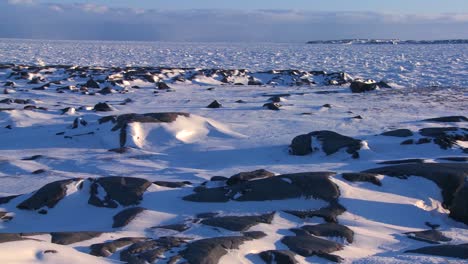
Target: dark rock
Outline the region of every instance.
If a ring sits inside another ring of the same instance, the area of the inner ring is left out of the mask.
[[[159,181],[157,181],[153,182],[153,183],[159,186],[170,188],[180,188],[184,187],[188,185],[191,185],[192,183],[188,181],[178,182]]]
[[[301,229],[307,231],[309,234],[317,236],[332,237],[341,237],[346,239],[348,243],[352,243],[354,239],[354,233],[352,230],[345,226],[335,223],[323,223],[325,224],[312,225],[308,225],[301,227]]]
[[[414,144],[419,144],[417,145],[423,144],[427,144],[432,142],[433,141],[429,138],[421,138]]]
[[[99,232],[54,232],[52,233],[51,234],[52,238],[51,242],[57,244],[64,245],[68,245],[83,241],[92,239],[93,238],[98,237],[103,233]]]
[[[212,264],[219,263],[219,259],[223,256],[228,253],[228,250],[238,249],[240,245],[247,241],[251,240],[253,239],[249,237],[239,236],[232,236],[228,237],[218,237],[198,240],[193,242],[188,245],[186,249],[181,252],[181,255],[191,264]]]
[[[345,180],[352,182],[369,182],[373,184],[378,186],[382,186],[382,184],[380,180],[376,177],[377,175],[378,174],[366,173],[343,173],[342,175]]]
[[[443,235],[440,231],[434,230],[427,230],[425,231],[410,232],[404,233],[410,238],[416,240],[434,244],[438,244],[441,242],[448,242],[453,240]]]
[[[227,181],[229,178],[222,176],[214,176],[209,180],[212,181]]]
[[[26,106],[22,109],[27,110],[42,110],[47,111],[48,109],[44,107],[39,107],[32,105],[28,105]]]
[[[280,241],[284,244],[292,251],[304,257],[317,256],[321,257],[330,253],[344,249],[342,244],[316,237],[308,234],[304,232],[305,233],[300,233],[295,236],[286,236]]]
[[[109,104],[105,103],[101,103],[103,102],[96,104],[93,109],[95,111],[104,112],[113,111],[113,109]]]
[[[267,103],[263,105],[263,107],[268,109],[271,110],[276,110],[274,111],[280,110],[281,106],[279,103]]]
[[[259,239],[263,238],[267,236],[267,234],[261,231],[252,231],[248,232],[243,232],[242,234],[246,237],[254,239]]]
[[[16,85],[16,83],[11,81],[7,81],[6,83],[5,81],[4,87],[15,87]]]
[[[438,224],[433,224],[429,222],[425,222],[425,225],[429,227],[434,230],[439,228],[441,226]]]
[[[111,93],[116,92],[110,87],[106,87],[97,92],[98,93],[102,95],[113,94]]]
[[[46,250],[45,249],[44,254],[56,254],[59,252],[56,250]]]
[[[454,197],[453,202],[449,208],[450,212],[450,217],[458,221],[460,221],[468,225],[468,184],[466,181],[462,188],[457,189],[459,190],[454,194]],[[465,170],[465,174],[468,174],[467,170]]]
[[[361,93],[371,91],[376,89],[377,87],[377,83],[368,83],[361,81],[354,81],[352,82],[351,82],[350,86],[352,93]]]
[[[159,82],[156,84],[158,89],[161,90],[170,90],[171,88],[164,82]]]
[[[61,200],[65,197],[67,190],[67,185],[71,184],[82,179],[69,179],[67,180],[63,180],[54,182],[47,184],[38,190],[29,198],[18,205],[17,208],[25,210],[37,210],[43,207],[47,206],[48,208],[52,208]]]
[[[438,160],[452,161],[457,162],[468,162],[468,157],[445,157],[443,158],[438,158]]]
[[[263,85],[263,83],[259,80],[251,78],[250,80],[249,78],[248,85]]]
[[[292,140],[290,147],[289,145],[289,150],[290,154],[294,155],[301,156],[307,155],[313,152],[312,145],[312,137],[308,134],[305,134],[297,136]]]
[[[114,152],[116,153],[123,154],[128,152],[132,149],[128,147],[120,147],[118,148],[111,149],[107,150],[110,152]]]
[[[122,238],[109,242],[94,244],[90,246],[91,251],[90,254],[96,256],[103,257],[107,257],[111,255],[117,251],[118,249],[129,245],[140,241],[148,240],[148,238],[136,237],[125,237],[127,238]]]
[[[363,117],[359,115],[352,117],[352,119],[356,119],[361,120],[363,119]]]
[[[0,100],[0,103],[5,104],[12,104],[14,102],[13,99],[7,98],[6,99]]]
[[[72,129],[76,129],[77,128],[81,125],[82,126],[87,126],[88,122],[82,118],[80,117],[76,117],[72,125]]]
[[[425,247],[413,250],[409,250],[405,252],[407,253],[412,253],[428,255],[447,257],[457,258],[464,259],[468,259],[468,244],[462,244],[458,245],[444,245]]]
[[[74,111],[74,108],[72,107],[67,107],[63,109],[61,109],[61,114],[63,115],[70,112],[70,111]]]
[[[328,201],[335,201],[339,196],[339,188],[328,178],[335,174],[331,172],[309,172],[305,173],[288,174],[252,181],[244,182],[231,186],[212,188],[206,188],[198,192],[184,197],[184,200],[196,202],[226,202],[230,200],[239,201],[257,201],[280,200],[304,197],[307,198],[322,199]]]
[[[321,107],[328,108],[332,108],[331,104],[325,104]]]
[[[283,212],[293,215],[302,219],[310,218],[315,217],[319,217],[323,218],[326,222],[333,223],[338,223],[337,217],[345,212],[346,210],[343,206],[336,202],[332,202],[329,206],[321,208],[317,210],[306,210],[302,211],[294,210],[286,210]]]
[[[136,242],[126,249],[123,250],[120,254],[120,260],[129,263],[154,263],[157,259],[162,258],[164,253],[175,247],[179,247],[187,243],[187,239],[179,237],[163,237],[153,240],[148,240]]]
[[[380,88],[392,88],[390,85],[383,81],[381,81],[377,83],[377,86]]]
[[[44,169],[40,169],[33,171],[32,174],[36,174],[35,175],[44,173],[47,171]]]
[[[21,195],[11,195],[13,196],[1,197],[0,198],[0,205],[9,203],[11,200],[16,198],[20,196]]]
[[[247,103],[243,100],[236,100],[238,101],[234,101],[237,103]]]
[[[457,145],[457,141],[468,141],[468,129],[464,128],[450,127],[435,127],[431,128],[424,128],[418,131],[422,136],[429,137],[434,139],[434,143],[439,145],[442,149],[446,149],[451,148],[456,145]],[[428,139],[429,143],[432,140]]]
[[[259,254],[259,255],[263,261],[268,264],[294,264],[298,263],[295,258],[295,254],[291,251],[287,250],[267,250],[269,251],[264,251]]]
[[[23,237],[19,234],[1,233],[0,234],[0,244],[2,243],[13,242],[17,241],[28,240],[28,239]]]
[[[269,214],[258,215],[246,216],[224,216],[205,219],[201,221],[202,224],[216,227],[220,227],[232,231],[245,231],[254,226],[261,223],[271,224],[274,216],[274,212]]]
[[[414,163],[424,163],[427,161],[424,159],[406,159],[402,160],[395,160],[380,162],[376,164],[384,164],[388,165],[397,164]]]
[[[369,173],[375,173],[390,176],[402,178],[404,179],[410,176],[417,176],[425,178],[436,183],[442,191],[443,201],[444,208],[449,208],[453,201],[458,190],[460,190],[464,185],[465,179],[468,175],[468,164],[462,163],[423,163],[421,164],[403,164],[384,167],[363,171]]]
[[[98,89],[100,88],[99,83],[93,80],[94,79],[90,79],[86,82],[85,86],[89,88],[94,88]]]
[[[207,108],[219,108],[223,106],[216,100],[214,101],[207,106]]]
[[[116,208],[118,203],[124,206],[138,205],[142,199],[143,194],[152,183],[144,179],[129,177],[104,177],[94,180],[91,186],[90,197],[88,203],[95,206],[100,207]],[[101,200],[98,196],[98,186],[102,187],[106,193],[104,200]]]
[[[411,130],[407,129],[396,129],[398,130],[394,130],[382,133],[381,135],[385,136],[400,137],[408,137],[413,136],[413,132]]]
[[[141,213],[147,209],[140,207],[131,207],[133,208],[128,208],[123,210],[114,216],[113,219],[114,221],[112,227],[114,228],[118,228],[123,227],[127,225],[135,218]]]
[[[308,134],[317,138],[321,142],[322,146],[322,150],[328,155],[334,154],[340,150],[340,149],[345,148],[347,153],[352,154],[357,153],[361,149],[362,145],[362,141],[360,140],[338,134],[338,133],[330,131],[316,131]]]
[[[243,182],[255,179],[271,177],[275,176],[275,174],[266,170],[262,169],[257,170],[248,172],[242,172],[234,175],[229,178],[226,183],[228,185],[234,185]]]
[[[188,230],[190,227],[189,225],[183,224],[173,224],[171,225],[167,225],[161,226],[151,227],[151,229],[161,229],[172,230],[176,231],[181,232]]]
[[[464,116],[445,116],[447,117],[442,117],[427,119],[426,119],[422,121],[433,122],[468,122],[468,118]]]

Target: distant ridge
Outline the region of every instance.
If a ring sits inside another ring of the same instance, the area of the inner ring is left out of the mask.
[[[351,45],[360,44],[385,45],[389,45],[418,44],[468,44],[468,39],[461,39],[439,40],[410,40],[388,39],[344,39],[340,40],[324,40],[310,41],[306,44],[342,44]]]

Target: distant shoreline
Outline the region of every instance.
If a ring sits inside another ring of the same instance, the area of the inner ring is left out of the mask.
[[[364,44],[371,45],[397,45],[418,44],[422,44],[426,45],[431,44],[468,44],[468,39],[458,39],[436,40],[410,40],[388,39],[343,39],[339,40],[323,40],[309,41],[305,44],[332,44],[355,45],[360,45]]]

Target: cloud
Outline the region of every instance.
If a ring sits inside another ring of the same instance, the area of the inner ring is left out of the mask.
[[[400,14],[369,12],[314,12],[294,10],[251,10],[247,11],[233,10],[162,10],[148,9],[114,8],[103,5],[91,4],[38,4],[31,0],[0,0],[0,37],[21,38],[67,39],[135,40],[192,41],[254,41],[299,42],[321,39],[364,38],[436,39],[449,38],[468,38],[468,13],[426,15],[422,14]]]

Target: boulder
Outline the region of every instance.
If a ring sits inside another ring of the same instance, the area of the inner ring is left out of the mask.
[[[464,223],[468,226],[468,182],[465,182],[463,186],[464,187],[459,188],[457,192],[454,194],[454,198],[452,203],[449,208],[450,212],[450,217],[451,217],[456,220]]]
[[[98,237],[103,233],[101,232],[55,232],[51,233],[52,238],[51,242],[57,244],[64,245],[68,245]]]
[[[468,259],[468,242],[467,244],[453,245],[444,245],[425,247],[413,250],[404,251],[407,253],[412,253],[428,255],[437,256],[456,258],[464,259]]]
[[[118,208],[118,204],[125,206],[138,205],[142,199],[143,195],[146,190],[152,183],[144,179],[129,177],[104,177],[93,180],[90,190],[90,197],[87,203],[99,207]],[[105,192],[105,194],[99,194],[99,185]],[[102,201],[100,197],[105,197]]]
[[[348,243],[353,243],[354,237],[354,232],[346,226],[335,223],[323,223],[325,224],[311,225],[306,225],[301,227],[301,229],[312,235],[326,237],[341,237],[346,239]]]
[[[352,82],[351,81],[350,88],[353,94],[354,93],[361,93],[375,90],[378,86],[377,83],[373,82],[367,82],[359,80],[357,80]]]
[[[188,185],[191,185],[192,183],[188,181],[178,182],[159,181],[154,181],[153,183],[159,186],[170,188],[180,188],[184,187]]]
[[[243,182],[231,186],[212,188],[204,188],[193,194],[183,197],[184,200],[196,202],[226,202],[230,200],[239,201],[257,201],[280,200],[305,197],[303,198],[308,198],[321,199],[327,201],[334,201],[339,197],[340,193],[337,185],[332,182],[329,177],[336,174],[332,172],[308,172],[304,173],[288,174],[266,178],[253,181]]]
[[[56,204],[66,196],[67,190],[67,186],[73,183],[80,181],[82,179],[70,179],[64,180],[54,182],[47,184],[38,190],[30,197],[24,201],[17,205],[17,208],[24,210],[37,210],[43,207],[53,208]]]
[[[216,100],[214,100],[214,101],[210,103],[207,107],[208,108],[219,108],[223,106]]]
[[[201,221],[202,224],[211,226],[223,228],[232,231],[246,231],[253,226],[261,223],[270,224],[274,217],[274,212],[269,214],[258,215],[238,216],[226,216],[216,217],[205,219]]]
[[[307,155],[313,152],[312,145],[312,137],[308,134],[305,134],[297,136],[292,140],[290,147],[289,145],[289,150],[290,154],[298,156],[302,156]]]
[[[295,260],[295,256],[294,252],[287,250],[267,250],[269,251],[264,251],[260,253],[259,254],[260,258],[267,264],[296,264],[298,263],[296,259]]]
[[[104,112],[113,111],[113,109],[109,104],[100,102],[101,103],[96,104],[93,109],[95,111],[100,112]]]
[[[336,263],[342,260],[338,257],[330,254],[330,253],[344,249],[342,245],[336,242],[331,241],[320,238],[307,234],[305,231],[301,232],[297,230],[291,230],[296,232],[296,236],[286,236],[280,241],[284,244],[292,251],[300,255],[305,257],[316,256],[322,257],[331,260],[336,259]]]
[[[188,244],[187,248],[182,251],[181,254],[187,261],[190,264],[213,264],[218,263],[221,257],[228,253],[228,250],[233,250],[238,249],[240,245],[247,241],[253,240],[253,238],[246,236],[230,236],[228,237],[217,237],[198,240]]]
[[[234,185],[243,182],[255,179],[271,177],[275,176],[275,174],[266,170],[262,169],[257,170],[248,172],[242,172],[234,175],[229,178],[226,182],[227,185]]]
[[[407,129],[398,129],[396,130],[388,131],[381,134],[381,135],[385,136],[398,137],[408,137],[413,136],[413,132],[411,130]]]
[[[409,232],[405,233],[408,237],[409,238],[416,240],[434,244],[438,244],[441,242],[448,242],[453,240],[443,235],[440,231],[435,230],[430,230],[413,232]]]
[[[152,240],[145,240],[136,242],[127,248],[123,250],[120,254],[120,260],[127,263],[154,263],[157,259],[162,258],[163,254],[168,251],[175,247],[179,247],[187,243],[188,240],[186,238],[176,237],[162,237]]]
[[[352,182],[369,182],[373,184],[378,186],[382,186],[382,184],[380,180],[376,177],[379,174],[365,173],[343,173],[342,176],[345,180]]]
[[[423,121],[430,122],[468,122],[468,118],[464,116],[448,116],[444,117],[432,118],[423,120]]]
[[[102,257],[107,257],[111,255],[117,251],[118,249],[132,244],[140,241],[149,240],[148,238],[140,237],[126,237],[124,238],[120,238],[116,240],[108,242],[95,244],[91,245],[90,248],[91,249],[90,254],[95,256]]]
[[[281,106],[279,103],[271,102],[272,103],[267,103],[262,106],[265,108],[271,110],[276,110],[274,111],[280,110]]]
[[[113,217],[113,223],[112,228],[118,228],[123,227],[127,225],[141,213],[147,209],[140,207],[132,207],[123,210],[117,214]]]

